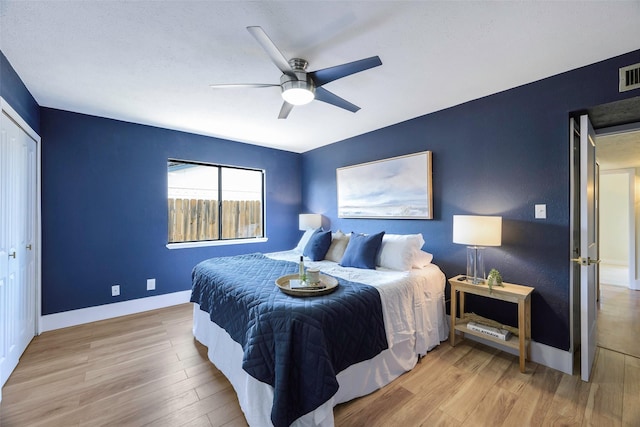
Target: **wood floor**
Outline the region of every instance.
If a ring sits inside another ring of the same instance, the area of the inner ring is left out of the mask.
[[[190,304],[45,333],[35,338],[2,391],[3,400],[0,406],[0,423],[1,427],[28,426],[247,426],[230,384],[207,359],[205,348],[194,341],[191,331],[192,314]],[[383,389],[335,408],[336,426],[420,426],[640,426],[640,359],[599,347],[592,382],[584,383],[578,378],[529,362],[525,374],[520,373],[516,357],[478,344],[464,342],[453,348],[446,341],[424,358],[414,369]]]
[[[601,284],[597,326],[597,344],[602,347],[640,358],[640,291],[631,290],[627,287]]]

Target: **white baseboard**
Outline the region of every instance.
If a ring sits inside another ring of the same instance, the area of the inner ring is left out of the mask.
[[[115,303],[41,316],[40,321],[41,329],[39,333],[52,330],[128,315],[189,302],[191,290],[172,293]],[[567,374],[572,375],[573,361],[571,352],[562,350],[543,344],[531,341],[531,361],[560,371]],[[512,348],[500,345],[482,338],[467,334],[464,338],[499,348],[504,351],[516,355],[517,351]]]
[[[176,305],[189,302],[191,290],[183,291],[114,303],[41,316],[39,324],[40,327],[38,333],[113,318]]]
[[[571,352],[562,350],[543,344],[531,340],[531,361],[557,370],[567,374],[572,375],[573,371],[573,362]],[[486,340],[481,337],[468,334],[464,338],[491,346],[517,356],[517,350],[510,347],[500,345],[492,341]]]
[[[602,263],[601,261],[599,269],[599,277],[600,283],[632,288],[632,283],[629,282],[633,276],[630,271],[629,265],[624,265],[612,263]]]
[[[531,358],[533,362],[555,369],[569,375],[573,375],[573,356],[571,352],[559,349],[533,341],[531,343]]]

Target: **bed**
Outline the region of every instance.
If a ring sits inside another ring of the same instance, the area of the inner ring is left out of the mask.
[[[385,252],[393,257],[384,260],[384,243],[377,249],[375,269],[343,266],[346,247],[332,254],[327,247],[322,250],[327,255],[316,261],[317,256],[305,257],[305,267],[315,268],[339,281],[337,291],[320,297],[298,298],[283,294],[273,283],[279,275],[297,272],[299,258],[313,240],[306,232],[295,250],[265,254],[252,254],[206,260],[196,266],[193,273],[194,337],[208,348],[208,357],[233,385],[249,426],[333,426],[333,407],[338,404],[371,393],[413,368],[421,356],[448,338],[448,325],[445,319],[444,287],[445,277],[441,270],[429,260],[416,267],[393,265],[411,258],[415,264],[418,251],[409,257],[398,252],[399,245],[393,246],[393,235],[387,235]],[[331,233],[330,249],[340,240],[337,233]],[[422,246],[422,236],[412,243],[419,250]],[[254,292],[265,297],[259,304],[253,298]],[[318,312],[318,320],[311,319]]]

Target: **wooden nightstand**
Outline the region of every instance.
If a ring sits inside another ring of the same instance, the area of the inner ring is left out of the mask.
[[[535,288],[503,282],[504,287],[493,287],[491,294],[486,283],[472,285],[471,280],[460,280],[466,276],[460,275],[450,279],[451,291],[450,344],[455,347],[455,339],[456,331],[480,337],[486,340],[510,347],[518,351],[521,372],[525,372],[525,359],[530,359],[531,324],[530,318],[531,312],[531,294]],[[506,341],[467,328],[467,319],[465,313],[465,293],[467,293],[518,304],[518,337],[512,336]],[[460,312],[461,318],[456,317],[456,303],[459,298],[460,304]]]

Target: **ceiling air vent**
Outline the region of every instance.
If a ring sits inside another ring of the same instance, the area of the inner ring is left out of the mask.
[[[619,85],[619,92],[622,92],[640,88],[640,63],[620,68],[619,71],[620,80]]]

